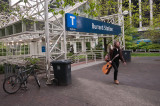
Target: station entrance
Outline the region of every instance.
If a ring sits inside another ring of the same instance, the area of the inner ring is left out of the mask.
[[[123,27],[122,20],[123,18],[121,13],[122,10],[120,5],[118,14],[114,14],[109,16],[99,17],[93,17],[89,16],[83,12],[83,9],[88,7],[88,2],[86,1],[80,2],[76,2],[74,6],[69,6],[64,9],[65,13],[71,13],[64,16],[60,14],[56,15],[52,13],[48,12],[48,4],[51,3],[47,0],[35,0],[38,1],[31,4],[32,0],[29,0],[25,3],[18,2],[11,6],[14,8],[21,6],[25,7],[25,9],[19,10],[25,13],[30,13],[29,16],[24,14],[24,18],[23,20],[16,18],[18,17],[12,16],[8,17],[10,22],[1,26],[0,31],[1,52],[0,60],[2,63],[7,62],[14,64],[20,64],[25,63],[24,58],[39,58],[41,62],[38,63],[40,67],[46,74],[49,80],[50,78],[50,63],[52,60],[67,59],[75,59],[71,61],[77,62],[84,61],[87,63],[90,59],[96,61],[96,59],[103,59],[104,55],[104,51],[108,51],[107,50],[106,44],[112,44],[115,39],[119,40],[124,46],[124,34],[123,29],[121,35],[121,30]],[[76,12],[80,15],[79,16],[75,16],[72,14]],[[90,25],[86,22],[91,22],[91,26],[87,26]],[[31,19],[30,16],[35,17],[35,19]],[[115,25],[118,29],[114,30]],[[74,21],[78,23],[73,25]],[[62,9],[55,8],[59,11]],[[78,21],[75,21],[75,17]],[[68,18],[71,21],[67,21]],[[80,26],[84,23],[82,27]]]

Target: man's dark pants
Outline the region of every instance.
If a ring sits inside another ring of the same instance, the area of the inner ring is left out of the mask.
[[[117,80],[118,72],[119,62],[115,61],[114,62],[113,60],[112,65],[114,69],[114,80]]]

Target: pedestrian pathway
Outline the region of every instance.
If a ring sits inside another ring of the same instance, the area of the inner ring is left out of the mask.
[[[40,76],[41,88],[39,89],[33,77],[28,82],[28,90],[26,91],[21,90],[17,92],[17,93],[13,95],[9,95],[4,92],[2,88],[3,77],[4,76],[0,75],[0,106],[160,106],[160,76],[159,78],[160,72],[160,65],[159,63],[160,57],[135,57],[137,58],[132,58],[132,62],[128,63],[127,62],[127,66],[120,64],[118,79],[121,83],[118,85],[113,84],[113,75],[114,71],[112,69],[109,75],[103,75],[101,68],[106,63],[102,61],[91,63],[85,64],[77,66],[72,66],[72,84],[68,86],[63,86],[49,85],[51,86],[46,85],[46,79],[43,78],[43,76]]]
[[[91,61],[93,62],[86,63],[84,62],[80,64],[76,64],[72,66],[71,71],[73,71],[84,68],[94,66],[92,65],[102,64],[100,63],[105,63],[105,61]]]

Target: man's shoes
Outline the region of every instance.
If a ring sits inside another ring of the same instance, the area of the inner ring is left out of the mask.
[[[119,83],[119,81],[118,80],[114,80],[114,83],[118,85]]]

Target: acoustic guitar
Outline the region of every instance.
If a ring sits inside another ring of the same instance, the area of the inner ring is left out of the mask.
[[[107,62],[102,68],[102,72],[105,74],[109,74],[110,70],[111,70],[112,66],[110,62]],[[110,61],[112,61],[117,57],[120,55],[118,54]]]

